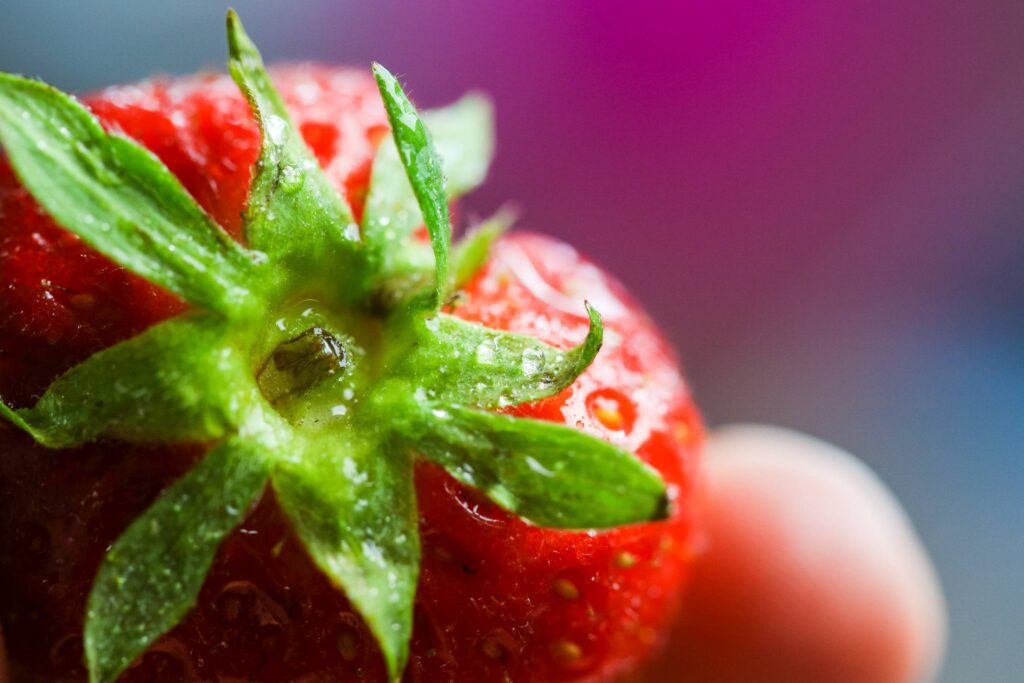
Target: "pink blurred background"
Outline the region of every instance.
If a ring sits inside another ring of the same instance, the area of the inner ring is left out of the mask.
[[[476,87],[494,96],[499,116],[499,153],[490,182],[467,202],[482,214],[512,198],[523,208],[523,225],[569,240],[620,276],[661,322],[679,350],[710,422],[769,421],[812,432],[862,456],[901,496],[936,559],[951,602],[952,646],[944,681],[1017,682],[1024,667],[1024,593],[1019,578],[1024,559],[1024,141],[1024,2],[1017,0],[865,2],[617,2],[603,1],[430,2],[294,0],[279,3],[235,1],[267,57],[365,64],[375,58],[404,76],[419,104],[436,106]],[[4,0],[0,13],[0,69],[41,77],[66,89],[84,90],[161,71],[180,72],[223,65],[222,3],[206,1],[80,3]]]

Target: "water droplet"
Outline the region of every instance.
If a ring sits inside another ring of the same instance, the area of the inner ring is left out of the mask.
[[[267,136],[274,145],[281,145],[284,141],[284,134],[287,129],[287,124],[284,119],[276,115],[270,114],[265,121],[265,127]]]
[[[476,358],[479,363],[484,365],[493,364],[495,357],[495,349],[487,342],[483,342],[476,348]]]
[[[525,461],[530,470],[542,476],[551,478],[557,474],[546,467],[532,456],[525,456]]]
[[[523,353],[521,359],[521,366],[524,374],[530,377],[537,375],[543,367],[544,363],[544,358],[543,353],[540,349],[534,348],[528,348]]]
[[[368,475],[364,472],[360,470],[354,460],[350,458],[345,458],[342,463],[342,472],[349,481],[358,485],[366,483],[368,480]]]
[[[354,223],[348,223],[343,230],[343,236],[350,241],[358,241],[360,238],[360,230],[358,224]]]
[[[595,391],[586,398],[586,405],[589,412],[602,426],[611,431],[616,431],[628,433],[632,430],[636,419],[636,406],[624,393],[616,389],[606,388]]]
[[[281,170],[279,179],[281,189],[286,193],[293,194],[301,188],[305,179],[305,174],[303,170],[296,166],[292,165],[286,165]]]

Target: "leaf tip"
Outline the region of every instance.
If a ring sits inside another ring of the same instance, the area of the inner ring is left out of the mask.
[[[56,448],[67,445],[53,438],[44,431],[35,427],[21,414],[8,406],[0,399],[0,425],[5,421],[17,429],[29,435],[38,444],[48,448]]]
[[[238,40],[239,34],[245,32],[239,16],[233,8],[229,8],[226,13],[225,24],[229,47],[229,51],[233,54],[238,51]]]
[[[229,58],[231,62],[241,59],[246,52],[256,52],[255,45],[248,36],[240,17],[232,7],[227,10],[225,22],[228,45]],[[233,64],[229,64],[229,68],[233,67]]]
[[[394,77],[388,69],[378,62],[374,61],[371,64],[371,71],[380,91],[384,96],[384,90],[389,81],[394,80]]]
[[[408,99],[397,77],[388,69],[379,62],[375,61],[371,63],[371,69],[386,107],[389,109],[393,106],[397,106],[403,108],[407,107],[411,108],[411,103],[408,103]],[[392,120],[392,126],[394,129],[394,123]]]
[[[405,670],[408,657],[408,640],[395,647],[389,647],[385,653],[385,662],[389,678],[388,680],[394,683],[400,683]],[[381,641],[382,646],[384,641]]]
[[[7,406],[4,402],[0,401],[0,418],[3,418],[14,426],[21,427],[23,421],[20,417],[14,410]]]
[[[585,300],[584,305],[589,319],[592,326],[600,329],[603,331],[602,317],[598,310],[587,300]]]
[[[650,517],[649,521],[654,522],[665,521],[671,515],[672,509],[672,503],[668,489],[659,475],[658,481],[661,491]]]
[[[95,625],[93,618],[93,610],[87,607],[85,624],[83,630],[83,657],[87,672],[89,683],[114,683],[121,671],[109,661],[105,661],[102,650],[97,646],[96,638]],[[90,607],[93,599],[90,593],[89,601]]]
[[[233,8],[229,8],[226,13],[225,21],[225,25],[229,43],[229,46],[233,46],[234,40],[241,27],[241,21],[239,16]]]
[[[579,365],[577,375],[586,370],[593,362],[603,345],[604,333],[602,316],[596,308],[588,301],[584,301],[585,308],[589,322],[589,327],[587,335],[580,348]]]

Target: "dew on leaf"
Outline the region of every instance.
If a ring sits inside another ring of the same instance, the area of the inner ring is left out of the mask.
[[[266,117],[265,123],[265,127],[268,137],[274,145],[281,145],[284,141],[284,134],[287,128],[287,124],[285,120],[277,115],[272,114]]]
[[[279,179],[281,189],[286,193],[293,194],[302,188],[305,178],[305,172],[297,166],[291,165],[286,165],[281,170]]]
[[[556,472],[549,469],[533,457],[529,455],[525,457],[525,461],[530,470],[542,476],[551,478],[556,476]]]
[[[493,364],[495,357],[495,351],[493,347],[486,342],[482,342],[476,349],[476,358],[479,363],[486,365]]]
[[[522,369],[525,375],[532,377],[538,374],[542,370],[544,358],[543,353],[540,349],[534,348],[528,348],[522,353],[521,362]]]

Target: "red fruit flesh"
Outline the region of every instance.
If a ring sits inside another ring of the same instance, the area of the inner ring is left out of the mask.
[[[509,515],[433,466],[421,464],[416,472],[424,553],[407,681],[607,681],[629,668],[658,642],[673,610],[692,550],[692,489],[701,424],[671,353],[655,327],[614,281],[565,245],[540,236],[515,235],[499,242],[488,264],[467,288],[456,315],[568,347],[585,336],[584,297],[605,314],[606,344],[596,361],[574,385],[557,397],[515,409],[515,413],[569,424],[634,451],[662,473],[675,498],[668,522],[631,526],[597,534],[540,529]],[[0,424],[0,613],[14,681],[82,681],[81,627],[88,590],[104,551],[126,525],[203,453],[199,447],[140,448],[107,441],[70,451],[50,452]],[[194,611],[122,676],[124,681],[385,681],[383,661],[365,626],[343,597],[313,566],[268,492],[219,552]],[[52,224],[3,165],[0,181],[0,395],[17,406],[31,403],[57,374],[96,351],[182,310],[177,299],[113,265]],[[228,77],[211,75],[114,88],[87,101],[106,126],[136,138],[160,156],[201,204],[230,233],[239,238],[240,218],[259,139],[246,103]],[[276,81],[301,131],[332,179],[360,211],[374,146],[387,129],[378,96],[368,73],[317,67],[294,67],[274,72]]]

